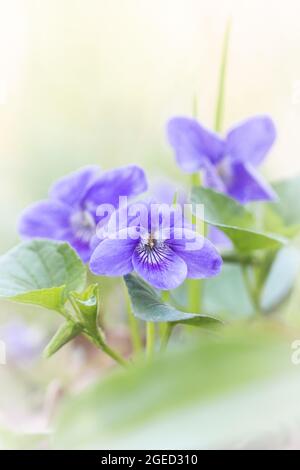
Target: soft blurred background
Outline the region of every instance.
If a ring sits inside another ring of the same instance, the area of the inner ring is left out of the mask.
[[[165,140],[165,122],[173,114],[191,114],[194,94],[199,98],[199,118],[208,126],[212,125],[223,35],[228,18],[232,17],[232,28],[226,98],[225,129],[246,116],[262,112],[271,114],[278,127],[279,139],[264,169],[272,180],[293,174],[300,169],[299,121],[300,117],[300,55],[299,2],[295,0],[212,0],[208,2],[200,0],[109,0],[0,0],[0,123],[2,128],[0,143],[0,186],[2,219],[0,242],[1,253],[16,242],[16,219],[21,209],[28,203],[46,195],[49,184],[57,177],[84,164],[95,162],[105,168],[137,161],[153,174],[162,173],[179,175]]]
[[[174,114],[191,114],[194,97],[198,98],[199,118],[208,126],[212,126],[223,36],[228,18],[232,19],[224,130],[251,114],[268,113],[274,118],[278,131],[278,140],[263,169],[270,181],[292,176],[300,172],[300,30],[299,25],[300,5],[298,0],[150,0],[0,0],[0,199],[1,217],[0,252],[3,253],[18,241],[16,225],[19,212],[29,203],[46,196],[49,185],[58,177],[85,164],[96,163],[105,168],[139,162],[153,178],[159,175],[172,176],[179,181],[183,178],[176,167],[165,139],[165,123]],[[79,357],[62,352],[59,360],[42,361],[31,367],[17,365],[13,375],[2,367],[0,418],[18,402],[9,419],[19,424],[28,422],[28,407],[40,410],[36,419],[45,420],[40,402],[47,403],[48,414],[59,390],[57,379],[66,383],[83,369],[86,377],[86,349],[82,357],[79,346]],[[42,326],[39,331],[31,330],[22,340],[38,348],[57,325],[51,314],[24,306],[21,311],[28,325]],[[16,316],[16,306],[2,302],[0,321]],[[45,323],[51,325],[49,333],[45,332]]]

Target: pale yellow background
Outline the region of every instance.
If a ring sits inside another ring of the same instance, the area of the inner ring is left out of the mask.
[[[228,18],[232,18],[232,29],[226,99],[225,128],[248,115],[262,112],[272,114],[278,128],[279,138],[263,170],[269,178],[276,179],[300,172],[300,4],[299,0],[79,0],[0,0],[0,196],[1,224],[0,247],[1,253],[16,242],[16,219],[22,208],[37,198],[45,197],[49,185],[55,178],[81,165],[97,162],[104,168],[133,162],[141,163],[152,177],[160,173],[181,178],[165,140],[165,121],[174,114],[191,114],[193,94],[198,94],[200,119],[208,126],[212,125],[223,32]]]

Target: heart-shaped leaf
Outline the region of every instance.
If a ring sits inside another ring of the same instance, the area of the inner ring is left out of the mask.
[[[273,308],[287,296],[295,284],[300,271],[300,250],[293,246],[286,246],[278,252],[262,290],[261,299],[261,305],[263,309],[270,310]]]
[[[265,204],[263,214],[263,218],[262,220],[265,232],[277,233],[289,239],[294,238],[300,231],[300,223],[290,224],[286,221],[284,219],[279,208],[277,208],[277,204]],[[253,207],[258,207],[258,204]]]
[[[198,326],[205,326],[211,324],[221,323],[220,320],[212,316],[187,313],[177,310],[172,306],[163,302],[155,290],[139,277],[129,274],[124,277],[131,301],[134,315],[141,320],[151,322],[162,322],[183,323]]]
[[[0,297],[11,299],[18,302],[36,304],[49,309],[58,310],[65,303],[67,293],[74,290],[83,290],[86,280],[86,268],[76,253],[69,244],[47,240],[39,239],[21,243],[16,247],[0,258]]]
[[[223,194],[216,192],[209,188],[199,187],[194,187],[191,196],[194,214],[197,215],[196,204],[204,204],[204,221],[209,224],[217,227],[225,233],[231,240],[238,251],[245,253],[261,249],[275,249],[286,243],[286,239],[279,235],[275,234],[265,233],[258,231],[254,228],[254,219],[252,214],[246,209],[231,198]]]
[[[233,199],[221,193],[215,191],[209,188],[201,187],[193,187],[191,197],[192,203],[204,205],[204,220],[209,224],[217,226],[227,226],[245,228],[249,228],[254,225],[255,220],[251,212],[248,211],[245,207],[241,205]]]
[[[264,249],[276,249],[285,244],[286,244],[286,239],[279,235],[271,234],[267,233],[267,234],[253,230],[241,229],[237,227],[227,227],[218,226],[231,240],[235,246],[236,249],[242,253],[245,253],[257,250]]]
[[[300,213],[298,203],[300,196],[300,176],[298,176],[293,178],[280,181],[273,184],[274,189],[278,195],[279,199],[278,203],[274,206],[274,210],[281,216],[284,221],[286,225],[295,225],[300,226]]]

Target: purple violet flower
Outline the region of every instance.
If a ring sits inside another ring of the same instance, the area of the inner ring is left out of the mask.
[[[24,238],[45,238],[66,241],[77,251],[84,262],[88,261],[92,252],[91,242],[96,232],[96,226],[99,221],[96,215],[97,207],[101,204],[112,204],[117,210],[120,196],[125,196],[129,197],[138,195],[147,190],[147,181],[144,171],[138,166],[130,165],[101,173],[99,166],[87,166],[57,181],[50,190],[48,199],[36,203],[26,208],[21,216],[19,226],[19,233]]]
[[[225,139],[206,129],[194,119],[179,117],[174,118],[169,121],[167,129],[169,141],[175,152],[177,162],[183,171],[190,173],[202,170],[204,175],[204,185],[227,194],[243,204],[252,201],[264,200],[268,201],[276,199],[276,195],[273,190],[264,180],[256,169],[263,161],[274,142],[276,137],[276,131],[272,120],[266,116],[256,116],[245,121],[230,130]]]
[[[26,363],[35,359],[41,354],[44,346],[45,338],[43,332],[39,329],[37,327],[29,326],[18,320],[15,320],[0,326],[0,337],[5,343],[7,351],[8,361],[12,361],[16,363]]]
[[[118,228],[116,232],[110,229],[111,219],[107,228],[107,237],[103,239],[100,234],[100,242],[91,256],[90,269],[94,274],[109,276],[123,276],[134,271],[157,289],[166,290],[177,288],[186,278],[205,278],[216,276],[221,270],[222,260],[218,252],[211,242],[195,232],[193,227],[175,214],[176,210],[170,211],[170,205],[166,212],[166,205],[157,205],[160,207],[158,217],[153,217],[149,205],[140,203],[135,206],[144,206],[147,211],[146,217],[127,217],[133,205],[118,210],[116,216],[118,223]]]

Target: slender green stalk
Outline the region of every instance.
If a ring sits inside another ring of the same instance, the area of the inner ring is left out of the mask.
[[[178,191],[177,191],[174,193],[173,200],[172,204],[175,206],[177,205],[178,195]]]
[[[126,360],[116,351],[106,344],[99,331],[97,337],[93,336],[93,337],[88,334],[86,335],[88,339],[90,339],[93,343],[96,346],[109,356],[120,365],[124,367],[128,367],[128,364]]]
[[[250,278],[249,275],[249,271],[247,266],[246,265],[242,265],[242,270],[244,281],[246,287],[254,309],[256,315],[260,315],[260,309],[261,311],[260,304],[260,294],[259,290],[254,284]]]
[[[173,330],[173,326],[174,326],[172,323],[168,322],[169,323],[164,323],[164,330],[161,339],[161,350],[165,350],[167,347],[171,334]]]
[[[202,281],[197,279],[190,279],[188,280],[189,302],[189,308],[190,312],[195,313],[201,313],[201,309],[202,285]]]
[[[140,335],[138,323],[132,312],[131,308],[127,308],[128,320],[129,327],[131,335],[133,349],[136,354],[139,354],[142,350],[142,341]]]
[[[161,341],[161,350],[167,349],[166,348],[171,334],[172,328],[172,324],[168,322],[163,322],[165,323],[159,323],[159,329]],[[170,302],[170,292],[168,291],[162,291],[161,297],[163,302],[168,303]]]
[[[191,182],[192,186],[197,186],[195,187],[201,186],[201,176],[200,172],[196,172],[198,173],[193,173],[191,176]]]
[[[152,322],[147,322],[146,327],[146,354],[148,358],[151,358],[153,356],[155,349],[155,324]]]
[[[228,55],[231,26],[231,21],[229,20],[225,31],[220,72],[215,117],[215,131],[219,133],[222,131],[225,105],[225,94],[226,76],[228,61]],[[257,315],[260,311],[260,293],[258,288],[257,288],[249,277],[249,272],[248,267],[255,264],[256,260],[250,258],[247,260],[236,259],[241,262],[244,281],[246,287]],[[234,258],[229,256],[226,261],[223,256],[224,261],[231,262],[237,262]]]
[[[201,308],[201,301],[202,281],[200,280],[188,279],[189,303],[189,309],[195,313],[200,312]],[[202,180],[200,172],[191,174],[191,182],[192,186],[201,186]],[[197,223],[196,217],[193,214],[192,218],[192,222],[195,226]]]
[[[225,81],[227,68],[228,48],[229,44],[230,30],[231,25],[229,21],[225,32],[221,63],[218,90],[215,118],[215,123],[214,127],[216,132],[221,132],[222,128],[224,112]],[[189,280],[189,307],[192,312],[200,313],[201,309],[202,285],[201,281],[197,280]],[[200,173],[194,173],[191,178],[192,186],[200,186],[201,184]],[[197,116],[198,110],[196,106],[197,102],[194,98],[193,110],[195,119]],[[207,228],[204,225],[204,236]]]
[[[223,120],[224,116],[225,86],[227,67],[228,54],[230,33],[231,27],[231,22],[229,19],[226,29],[224,37],[222,56],[220,71],[219,81],[218,88],[218,92],[216,108],[215,117],[215,131],[219,133],[222,131]]]
[[[188,279],[187,283],[188,281],[189,307],[190,311],[194,313],[200,313],[201,309],[202,285],[202,281],[198,279]],[[200,235],[206,236],[205,231],[206,233],[206,226],[205,222],[201,222],[201,228],[199,228]],[[195,186],[201,186],[201,178],[199,173],[192,174],[192,183],[193,181],[193,177],[195,178],[197,177],[198,184],[192,184]],[[192,222],[197,228],[197,220],[194,214],[192,217]]]
[[[126,307],[128,319],[128,323],[131,336],[132,343],[133,349],[136,354],[139,354],[142,350],[142,342],[139,329],[139,325],[137,320],[133,314],[129,297],[126,286],[125,284],[125,291],[124,289],[126,303]]]
[[[191,175],[191,185],[194,186],[201,186],[201,176],[200,172],[196,172]],[[192,108],[192,112],[194,119],[197,119],[198,115],[198,100],[196,94],[195,94],[193,98]]]
[[[189,304],[189,308],[191,312],[196,313],[200,313],[201,309],[201,305],[202,289],[203,285],[202,284],[202,280],[196,279],[188,279],[187,282],[188,282]],[[196,221],[194,215],[192,220],[193,224],[196,224]],[[205,232],[205,224],[203,227],[203,232]],[[202,234],[205,236],[205,233]]]
[[[106,344],[103,344],[102,348],[101,348],[103,352],[104,352],[113,359],[120,365],[123,367],[128,367],[128,363],[126,361],[118,352],[114,350]]]
[[[163,291],[162,290],[161,297],[163,302],[168,303],[170,299],[170,292],[167,290]]]

